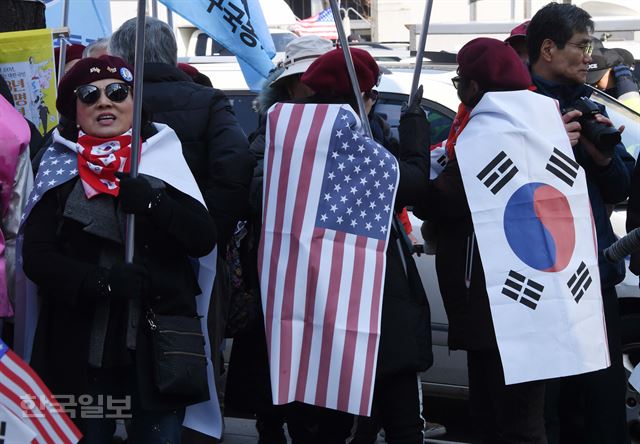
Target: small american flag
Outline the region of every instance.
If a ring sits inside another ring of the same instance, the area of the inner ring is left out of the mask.
[[[348,105],[305,104],[276,104],[270,111],[268,119],[262,234],[259,249],[259,264],[274,403],[281,404],[298,401],[361,415],[370,414],[378,349],[383,285],[386,264],[385,255],[399,175],[397,161],[387,150],[372,140],[363,136],[358,118]]]
[[[322,38],[328,39],[337,40],[338,36],[331,8],[328,8],[315,15],[305,19],[297,21],[297,23],[291,27],[291,30],[301,36],[310,35],[315,35]]]
[[[16,416],[36,434],[36,438],[31,442],[38,443],[77,443],[82,435],[35,372],[0,340],[0,404]]]

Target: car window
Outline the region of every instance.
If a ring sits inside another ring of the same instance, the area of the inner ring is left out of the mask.
[[[248,92],[225,92],[230,101],[239,123],[247,136],[254,132],[258,126],[258,114],[253,109],[253,101],[255,98],[255,94]]]
[[[640,115],[626,107],[616,100],[598,90],[594,90],[591,98],[596,101],[606,106],[606,110],[609,117],[616,127],[623,125],[625,126],[622,136],[622,140],[628,152],[637,159],[640,152]]]
[[[437,103],[424,99],[422,103],[423,109],[427,112],[427,116],[431,126],[431,143],[434,144],[441,142],[447,138],[455,113],[447,108]],[[229,99],[240,124],[247,135],[251,134],[258,127],[258,117],[252,106],[255,94],[248,92],[233,92],[227,91],[226,94]],[[398,129],[402,104],[407,100],[407,96],[402,94],[391,94],[381,93],[375,108],[375,112],[381,114],[390,126],[392,136],[398,138]]]
[[[271,36],[272,37],[276,52],[285,52],[286,45],[297,37],[294,33],[272,33]]]
[[[423,98],[422,106],[426,113],[431,126],[431,144],[436,144],[446,139],[456,113],[441,105]],[[402,104],[407,101],[407,96],[403,94],[393,94],[381,93],[375,107],[375,111],[383,116],[387,122],[391,127],[391,132],[394,137],[398,138],[398,129],[400,118]]]

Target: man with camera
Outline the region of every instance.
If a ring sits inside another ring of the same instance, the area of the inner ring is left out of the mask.
[[[620,134],[625,128],[616,129],[606,115],[605,107],[590,100],[591,90],[585,84],[592,51],[591,34],[594,28],[590,15],[582,9],[570,4],[550,3],[538,11],[528,27],[527,38],[532,78],[537,92],[558,100],[563,114],[563,120],[577,161],[586,173],[588,192],[594,219],[599,252],[615,241],[606,206],[623,201],[628,197],[635,161],[620,142]],[[551,381],[547,386],[547,431],[549,443],[572,442],[621,444],[626,442],[625,375],[622,360],[620,325],[615,287],[624,277],[623,264],[610,264],[600,255],[599,268],[611,366],[603,370]],[[580,428],[575,425],[584,424],[584,436],[579,436]],[[574,425],[575,413],[581,416]]]

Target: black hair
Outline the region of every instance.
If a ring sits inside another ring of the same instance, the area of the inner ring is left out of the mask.
[[[585,32],[591,34],[594,29],[594,24],[588,12],[572,4],[560,4],[553,2],[546,5],[535,14],[530,23],[527,29],[527,42],[530,64],[534,64],[539,59],[542,44],[546,38],[553,41],[559,49],[562,49],[575,33],[581,33]]]

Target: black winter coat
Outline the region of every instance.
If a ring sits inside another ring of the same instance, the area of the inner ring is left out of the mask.
[[[232,234],[237,220],[246,218],[248,213],[249,186],[255,162],[248,150],[248,141],[234,114],[230,103],[222,91],[197,84],[187,75],[174,66],[157,63],[145,63],[143,97],[145,106],[151,115],[151,120],[169,125],[177,134],[182,144],[184,156],[200,188],[208,208],[216,223],[221,245],[225,244]]]
[[[436,253],[436,268],[440,290],[449,322],[448,341],[450,349],[479,350],[495,349],[497,345],[490,310],[483,269],[475,236],[471,214],[466,196],[458,163],[455,158],[450,160],[438,177],[430,182],[428,199],[414,208],[414,214],[421,218],[435,223],[437,240]]]
[[[54,394],[78,394],[87,393],[91,325],[99,292],[98,280],[108,277],[108,270],[98,265],[101,253],[108,251],[124,259],[124,244],[93,235],[87,231],[91,222],[86,225],[63,215],[65,204],[77,178],[47,192],[35,206],[24,224],[23,260],[25,274],[38,285],[41,307],[31,364]],[[135,252],[134,262],[146,266],[149,276],[147,296],[145,300],[157,314],[196,316],[196,297],[200,291],[190,257],[201,257],[211,251],[215,244],[214,223],[204,206],[191,197],[167,185],[166,195],[151,215],[136,215]],[[192,399],[162,396],[156,393],[152,386],[151,354],[148,329],[138,328],[135,362],[137,369],[140,400],[145,409],[172,409],[194,403]],[[126,350],[126,302],[111,299],[111,313],[121,313],[120,319],[124,324],[109,325],[105,354],[120,355],[118,362],[122,365],[122,356],[131,357]],[[112,198],[114,209],[119,199]],[[142,313],[138,325],[143,327]]]

